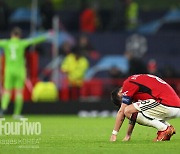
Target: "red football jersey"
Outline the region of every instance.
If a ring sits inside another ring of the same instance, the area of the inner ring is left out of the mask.
[[[171,86],[163,80],[160,78],[156,76],[148,74],[140,74],[138,75],[134,75],[125,80],[122,87],[122,91],[123,97],[122,99],[123,103],[128,104],[128,105],[132,103],[134,101],[150,99],[154,99],[158,102],[164,105],[172,107],[180,107],[180,100],[178,96]]]

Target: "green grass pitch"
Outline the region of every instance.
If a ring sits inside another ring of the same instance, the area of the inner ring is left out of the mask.
[[[121,141],[125,135],[126,130],[128,121],[126,120],[118,136],[117,142],[111,143],[109,140],[114,124],[115,118],[80,118],[76,116],[60,116],[56,115],[52,116],[42,115],[32,115],[30,116],[26,116],[29,120],[35,122],[41,122],[42,127],[42,131],[41,135],[27,136],[20,135],[14,136],[0,136],[0,154],[28,154],[30,153],[37,154],[35,153],[44,154],[48,153],[53,154],[91,154],[91,153],[98,154],[117,154],[115,153],[124,154],[176,154],[180,153],[180,119],[170,120],[169,122],[175,126],[177,134],[172,137],[171,142],[151,142],[156,135],[156,130],[152,128],[144,127],[137,124],[135,128],[130,142],[123,142]],[[32,142],[19,143],[15,144],[6,144],[2,141],[9,140],[23,140],[21,139],[30,140],[36,140]],[[7,116],[5,121],[13,121],[11,117]]]

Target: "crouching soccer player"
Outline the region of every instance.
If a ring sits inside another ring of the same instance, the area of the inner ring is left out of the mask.
[[[133,129],[136,122],[142,125],[156,128],[158,131],[157,136],[153,141],[169,141],[173,134],[175,134],[175,128],[166,121],[166,120],[175,118],[180,116],[180,100],[175,92],[172,87],[163,80],[156,76],[148,74],[140,74],[131,76],[124,81],[122,88],[117,88],[111,93],[111,97],[114,104],[120,108],[117,114],[115,125],[111,136],[110,141],[116,141],[117,135],[126,116],[130,120],[129,125],[126,136],[123,140],[126,141],[130,140]]]
[[[1,104],[0,116],[2,117],[4,113],[7,109],[10,101],[11,93],[14,88],[15,92],[15,99],[14,118],[18,119],[22,117],[20,114],[21,114],[23,103],[23,96],[22,92],[23,90],[26,77],[26,71],[25,60],[24,56],[25,50],[29,45],[34,45],[38,43],[42,42],[46,40],[46,37],[44,36],[37,37],[32,39],[20,39],[22,34],[22,32],[20,28],[16,27],[11,32],[11,38],[9,39],[0,40],[0,48],[3,48],[5,57],[5,67],[4,84],[4,88],[2,97]]]

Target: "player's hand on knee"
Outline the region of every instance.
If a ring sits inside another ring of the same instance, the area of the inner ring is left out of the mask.
[[[115,142],[117,138],[117,135],[113,135],[113,133],[110,138],[111,143],[112,142]]]
[[[132,138],[131,137],[130,135],[126,135],[122,141],[128,141]]]

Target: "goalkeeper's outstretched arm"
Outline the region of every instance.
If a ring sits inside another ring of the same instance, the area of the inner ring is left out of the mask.
[[[45,36],[39,36],[37,37],[24,40],[24,46],[26,47],[30,45],[35,45],[43,42],[47,39],[46,38]]]
[[[30,45],[35,45],[43,42],[47,40],[48,39],[52,39],[54,35],[54,32],[50,31],[49,31],[45,34],[41,35],[37,37],[35,37],[28,39],[24,39],[24,46],[26,47]]]

